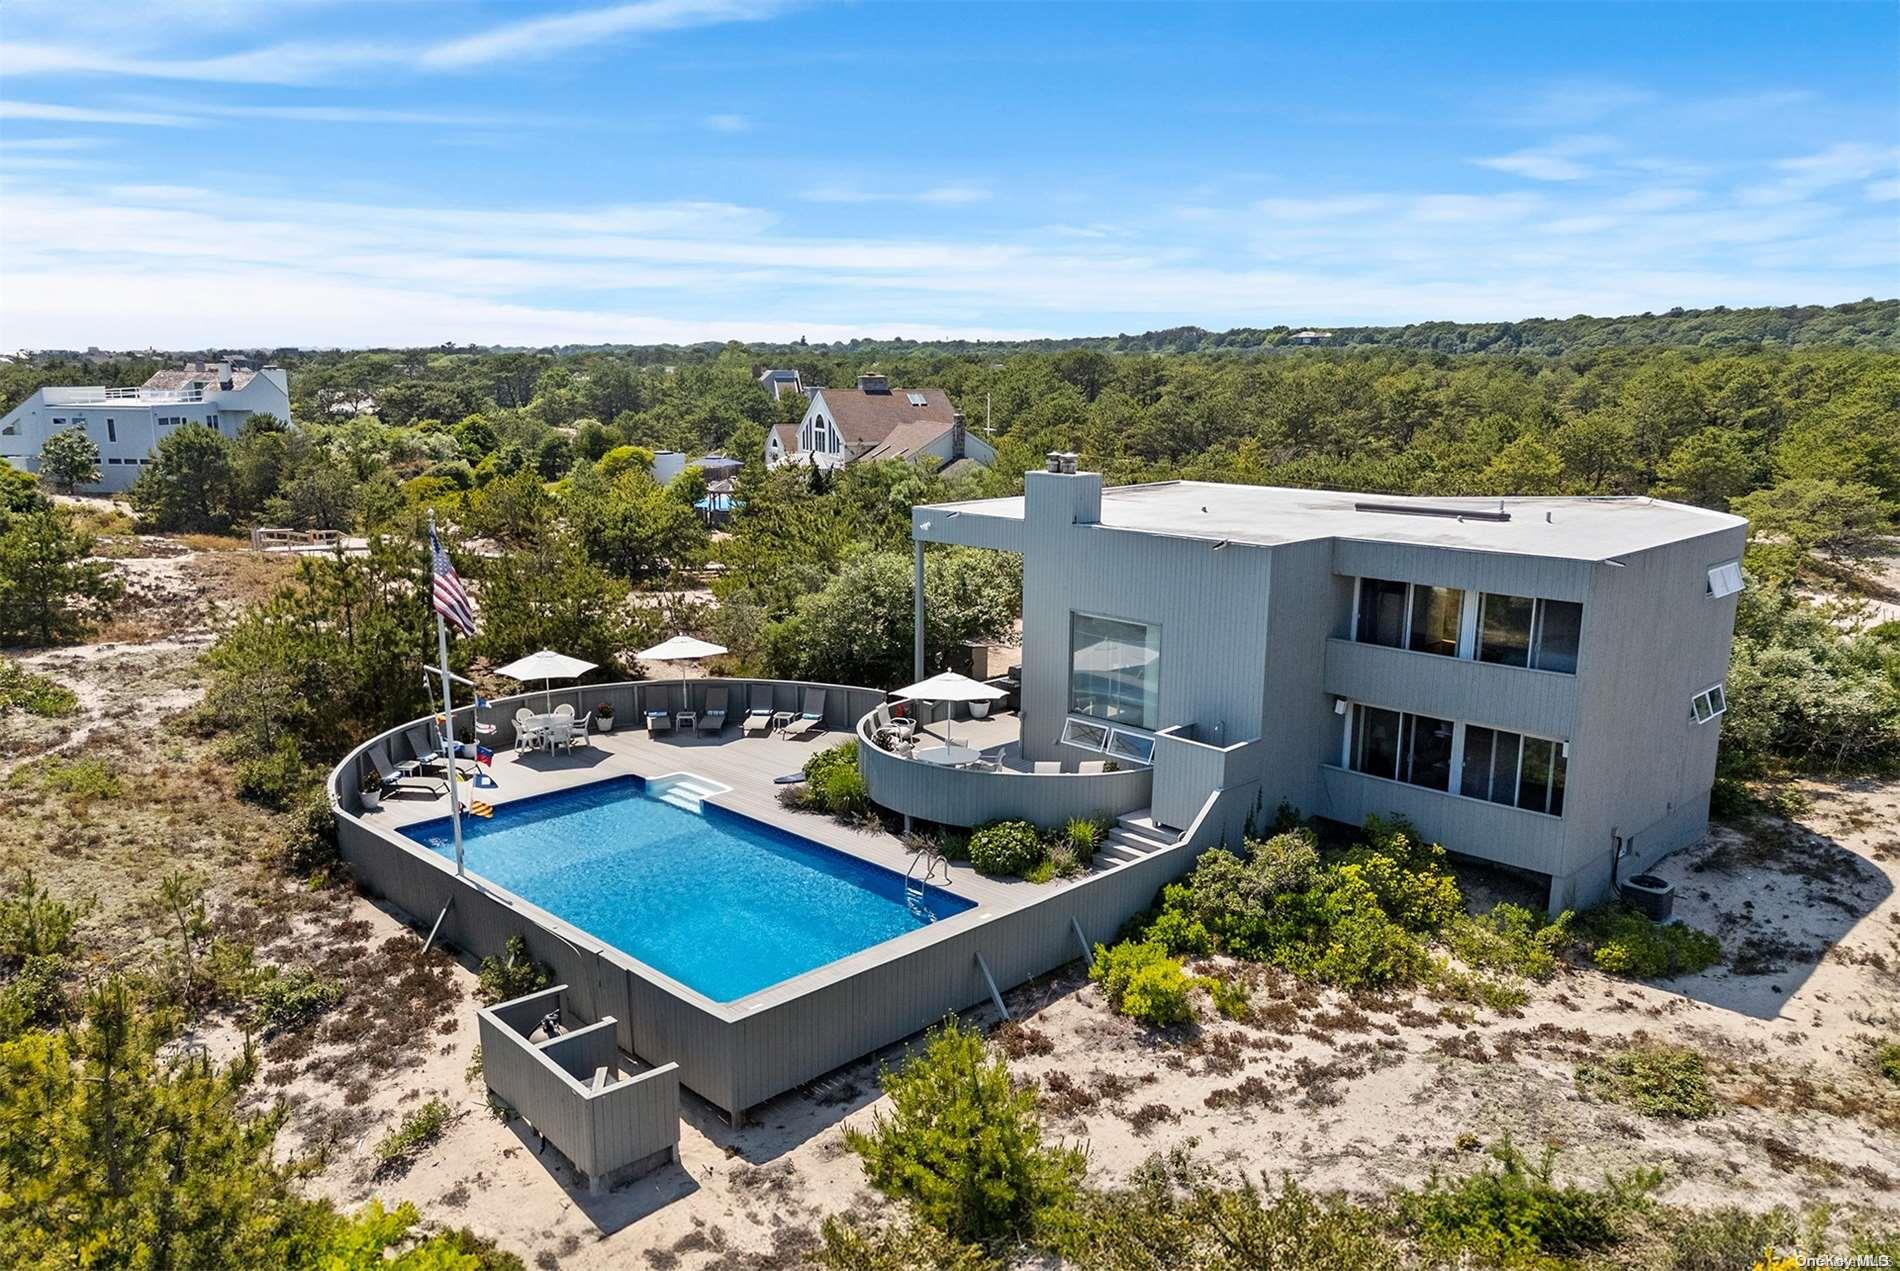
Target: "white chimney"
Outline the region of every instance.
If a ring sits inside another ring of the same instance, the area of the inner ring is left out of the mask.
[[[219,387],[223,389],[228,389],[232,387],[232,370],[230,361],[220,361],[215,364],[216,374]]]

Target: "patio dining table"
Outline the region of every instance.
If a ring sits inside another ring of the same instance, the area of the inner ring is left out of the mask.
[[[957,744],[945,744],[921,748],[913,751],[911,757],[923,762],[944,766],[956,766],[975,762],[979,757],[979,752],[973,747]]]
[[[544,743],[551,737],[558,723],[564,720],[571,724],[571,718],[552,713],[532,715],[518,724],[516,741],[517,749],[522,748],[522,741]]]

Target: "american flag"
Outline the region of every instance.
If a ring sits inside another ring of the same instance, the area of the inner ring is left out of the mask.
[[[433,609],[464,635],[473,635],[476,630],[475,616],[468,596],[445,550],[431,530],[430,540],[433,565]]]

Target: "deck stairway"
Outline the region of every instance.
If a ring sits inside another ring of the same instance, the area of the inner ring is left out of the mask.
[[[703,800],[715,794],[728,793],[731,787],[710,779],[690,773],[676,773],[648,780],[645,787],[648,795],[660,801],[696,814],[701,813]]]
[[[1172,830],[1156,825],[1149,810],[1145,808],[1119,816],[1093,859],[1098,868],[1110,868],[1139,860],[1157,851],[1173,846],[1179,842],[1182,835]]]

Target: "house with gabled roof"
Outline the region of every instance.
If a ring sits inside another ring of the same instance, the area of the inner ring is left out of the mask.
[[[987,466],[995,462],[995,451],[985,440],[969,435],[963,417],[943,389],[892,389],[885,374],[866,373],[849,389],[814,388],[807,411],[795,428],[780,424],[767,432],[766,458],[769,468],[795,462],[833,470],[861,460],[934,460],[944,466],[966,460]]]

